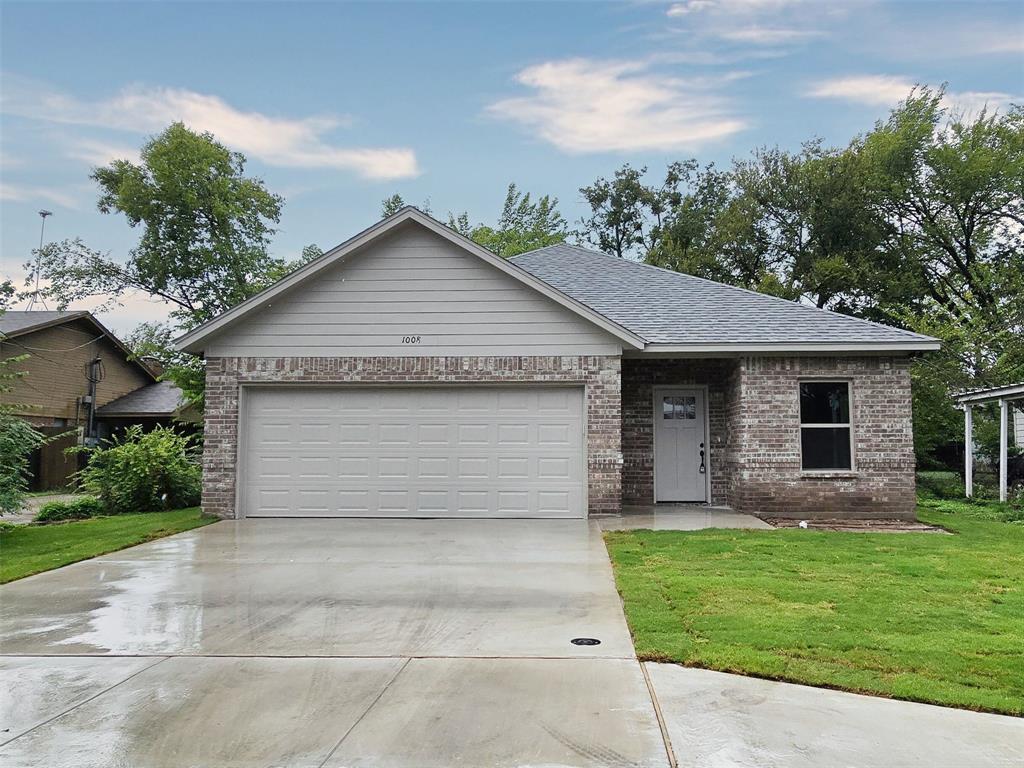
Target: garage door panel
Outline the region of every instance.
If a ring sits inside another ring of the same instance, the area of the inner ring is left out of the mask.
[[[247,516],[436,516],[467,517],[503,516],[578,517],[585,516],[583,392],[581,388],[524,387],[510,388],[473,387],[369,389],[321,388],[255,388],[247,391],[243,424],[242,503]]]

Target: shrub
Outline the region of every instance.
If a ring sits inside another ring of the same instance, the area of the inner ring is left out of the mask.
[[[104,514],[104,505],[100,500],[94,497],[84,497],[66,502],[55,501],[43,505],[34,519],[35,522],[45,523],[62,521],[87,519]]]
[[[44,443],[46,439],[43,435],[22,419],[7,413],[0,412],[0,514],[16,512],[21,508],[27,488],[29,458],[32,451]]]
[[[962,499],[965,495],[964,485],[959,475],[955,472],[943,471],[923,471],[917,473],[917,484],[919,495],[925,498],[946,499]]]
[[[160,427],[145,433],[138,425],[131,427],[119,438],[101,447],[88,451],[89,459],[85,468],[76,474],[76,480],[85,491],[99,497],[106,511],[115,514],[133,512],[152,511],[193,506],[199,503],[201,484],[201,469],[197,461],[194,437],[180,435],[170,428]]]

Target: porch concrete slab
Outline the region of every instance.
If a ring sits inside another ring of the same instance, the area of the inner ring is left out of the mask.
[[[693,505],[668,505],[659,504],[625,508],[622,515],[596,518],[602,530],[635,530],[640,529],[689,531],[714,528],[770,530],[774,527],[752,515],[738,513],[726,507],[709,507]]]
[[[402,659],[271,659],[173,658],[152,666],[102,695],[0,747],[0,764],[30,768],[107,768],[115,765],[154,768],[189,766],[288,766],[292,768],[316,768],[323,764],[337,744],[373,704],[401,668]]]
[[[325,766],[336,768],[425,768],[457,766],[627,766],[664,768],[669,763],[658,723],[638,662],[625,660],[412,659],[376,704],[343,741]]]
[[[123,682],[163,658],[73,657],[0,657],[0,745]]]
[[[329,520],[247,520],[217,524],[5,585],[0,588],[0,648],[7,654],[241,655],[322,656],[635,657],[598,527],[583,521],[505,520]],[[574,646],[568,641],[580,636],[600,638],[600,646]]]
[[[971,766],[975,768],[1007,768],[1024,765],[1024,723],[1022,719],[879,698],[663,664],[646,664],[666,725],[679,768],[722,766],[733,768],[819,768],[823,766],[886,766],[892,768],[915,766]]]

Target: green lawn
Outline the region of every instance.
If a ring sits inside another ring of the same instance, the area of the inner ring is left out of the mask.
[[[51,525],[18,526],[0,531],[0,583],[4,583],[158,538],[184,531],[214,522],[215,518],[203,517],[198,508],[180,510],[115,516]]]
[[[845,533],[789,529],[772,531],[610,532],[605,534],[637,652],[641,658],[951,706],[1024,715],[1024,522],[1007,522],[1024,515],[1005,506],[922,501],[919,518],[954,531],[956,535],[928,533]]]

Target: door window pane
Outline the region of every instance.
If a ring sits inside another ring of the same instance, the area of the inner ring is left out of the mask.
[[[850,427],[833,428],[829,427],[812,427],[801,429],[802,466],[804,470],[852,469]]]
[[[663,397],[663,419],[674,419],[674,398],[670,397]]]
[[[849,395],[849,384],[845,382],[801,382],[800,387],[800,415],[802,424],[850,424]]]
[[[668,396],[663,398],[663,419],[687,420],[692,419],[696,419],[696,396]]]

